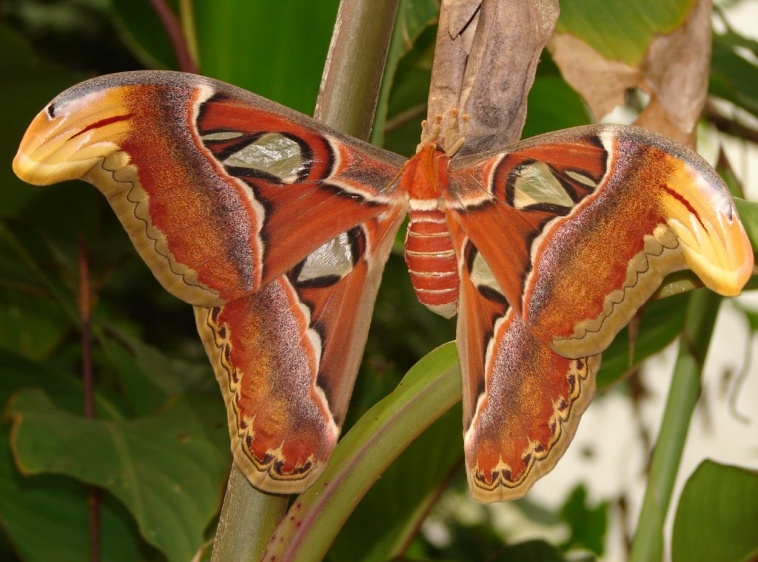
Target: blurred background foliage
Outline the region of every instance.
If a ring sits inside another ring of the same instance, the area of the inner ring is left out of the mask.
[[[87,77],[124,70],[177,68],[177,61],[163,26],[148,0],[0,0],[0,130],[0,375],[0,408],[4,410],[0,439],[0,560],[85,560],[88,550],[87,500],[93,485],[103,488],[102,543],[103,560],[190,560],[213,535],[230,460],[225,418],[217,386],[195,330],[191,308],[165,293],[136,255],[101,194],[79,181],[45,188],[28,187],[14,177],[9,165],[27,125],[38,111],[61,90]],[[525,518],[548,527],[562,526],[564,537],[513,544],[497,529],[490,511],[484,521],[467,519],[459,410],[453,409],[386,474],[348,522],[329,555],[329,560],[382,560],[400,553],[408,559],[465,560],[534,560],[591,559],[604,555],[609,504],[590,505],[584,488],[576,488],[557,512],[525,500],[517,502]],[[299,1],[197,0],[194,4],[194,24],[200,72],[245,88],[306,113],[312,113],[338,4],[337,0]],[[387,266],[345,431],[378,400],[387,395],[420,357],[454,337],[454,324],[429,313],[415,300],[401,254],[395,251]],[[432,64],[437,4],[434,0],[402,0],[400,14],[406,40],[393,43],[373,140],[409,157],[418,142]],[[600,391],[634,393],[634,379],[624,378],[641,360],[665,347],[683,329],[685,295],[654,302],[644,310],[632,359],[626,330],[607,351],[599,378]],[[597,11],[590,0],[583,0],[562,16],[561,29],[585,29],[592,45],[613,44],[614,28],[632,28],[619,58],[644,49],[651,34],[677,27],[692,1],[644,2],[663,7],[658,26],[637,13]],[[729,29],[714,36],[711,93],[743,112],[758,118],[758,43]],[[545,52],[530,99],[524,137],[590,122],[584,105]],[[77,301],[79,249],[86,245],[93,297],[93,363],[96,376],[97,420],[83,419],[81,371],[82,349]],[[709,120],[747,143],[756,142],[756,130],[711,108]],[[717,465],[698,473],[694,486],[707,486],[722,476]],[[740,489],[756,498],[755,475],[741,473]],[[746,541],[729,560],[755,554],[756,541]],[[435,468],[409,479],[407,471],[427,462]],[[682,522],[684,537],[705,522]],[[686,497],[699,509],[697,488]],[[686,552],[680,560],[695,560],[698,553]],[[410,485],[424,494],[409,494]]]

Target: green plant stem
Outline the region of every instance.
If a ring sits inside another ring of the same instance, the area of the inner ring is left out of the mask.
[[[327,57],[314,117],[333,128],[363,140],[369,139],[375,112],[399,0],[341,0],[334,32]]]
[[[230,560],[258,560],[279,522],[285,514],[287,505],[287,497],[265,494],[252,487],[234,463],[231,470],[218,526],[211,560],[220,562]]]
[[[172,45],[179,69],[185,72],[197,73],[198,69],[196,63],[191,54],[187,39],[176,15],[165,0],[149,0],[149,1],[160,20]]]
[[[88,419],[95,419],[94,383],[92,365],[91,340],[91,294],[89,268],[89,258],[86,240],[81,236],[78,245],[79,297],[79,309],[81,320],[80,334],[82,349],[82,380],[85,416]],[[88,486],[87,501],[89,514],[90,562],[99,562],[101,558],[101,530],[102,490],[96,486]]]
[[[327,60],[314,116],[321,121],[338,130],[366,140],[369,136],[397,6],[398,0],[376,2],[372,0],[342,0]],[[212,561],[219,562],[230,560],[239,561],[258,560],[276,525],[285,512],[289,497],[265,494],[253,488],[233,465],[227,488],[213,550]]]
[[[680,339],[679,350],[659,435],[652,457],[648,482],[629,559],[632,562],[655,562],[662,559],[664,547],[663,529],[691,418],[701,390],[701,374],[716,318],[721,297],[707,290],[698,290],[691,295],[687,310],[686,323]]]

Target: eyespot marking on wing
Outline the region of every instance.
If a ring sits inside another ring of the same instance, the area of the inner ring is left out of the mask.
[[[251,137],[232,131],[215,131],[202,136],[204,143],[229,143],[217,154],[229,174],[236,176],[250,175],[267,177],[273,179],[278,183],[292,184],[303,179],[308,174],[311,155],[306,153],[305,145],[289,135],[274,132]]]
[[[236,131],[218,131],[205,134],[201,137],[204,142],[219,141],[230,140],[238,138],[243,136],[243,133]]]
[[[506,299],[489,266],[482,256],[470,243],[467,259],[467,264],[471,281],[476,287],[478,291],[481,295],[489,300],[496,302],[506,303]]]
[[[593,190],[598,187],[598,183],[593,179],[587,175],[573,170],[566,170],[565,173],[568,177],[577,182]]]
[[[362,231],[359,226],[350,231],[343,233],[324,244],[311,254],[297,266],[293,279],[294,283],[300,287],[322,287],[332,285],[350,273],[361,256],[366,245],[361,243]]]
[[[513,207],[517,209],[524,209],[536,205],[547,205],[571,208],[574,204],[572,198],[547,164],[537,161],[532,161],[517,166],[511,173],[509,181]]]

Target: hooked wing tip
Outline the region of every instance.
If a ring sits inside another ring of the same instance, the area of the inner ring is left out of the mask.
[[[47,110],[44,110],[37,115],[29,126],[22,140],[12,165],[14,173],[22,180],[33,185],[48,185],[58,181],[55,171],[50,165],[45,163],[45,149],[43,149],[49,137],[49,120]]]
[[[117,151],[119,143],[130,130],[130,114],[124,102],[124,94],[122,90],[115,88],[107,91],[84,92],[78,97],[67,91],[38,113],[26,131],[13,162],[14,173],[25,182],[35,185],[48,185],[63,181],[82,178],[105,158]]]
[[[725,296],[737,296],[753,273],[754,263],[753,249],[726,188],[722,185],[718,191],[703,178],[695,177],[693,182],[691,170],[688,179],[698,188],[690,191],[691,195],[683,190],[675,197],[668,198],[665,204],[670,213],[668,223],[677,236],[681,244],[687,264],[709,289]],[[687,215],[682,212],[686,207]]]

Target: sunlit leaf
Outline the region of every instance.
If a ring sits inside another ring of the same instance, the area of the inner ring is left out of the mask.
[[[758,473],[738,467],[723,465],[707,460],[701,464],[687,481],[677,508],[672,541],[672,557],[675,562],[745,562],[758,556],[758,535],[755,531],[758,518]]]
[[[598,556],[602,556],[605,550],[605,542],[608,523],[608,503],[604,502],[592,507],[588,505],[587,490],[582,484],[574,489],[562,508],[561,513],[570,530],[570,536],[562,545],[563,550],[576,549],[585,549],[589,550]]]
[[[316,3],[304,3],[299,0],[280,0],[276,2],[250,2],[246,0],[214,0],[214,2],[195,2],[195,17],[199,47],[200,68],[203,74],[232,83],[307,114],[313,113],[319,85],[338,5],[337,0],[323,0]]]
[[[625,0],[577,0],[561,3],[561,11],[555,32],[572,34],[582,39],[607,59],[622,61],[635,66],[642,58],[652,37],[656,34],[669,33],[682,23],[695,0],[640,0],[633,2]]]

